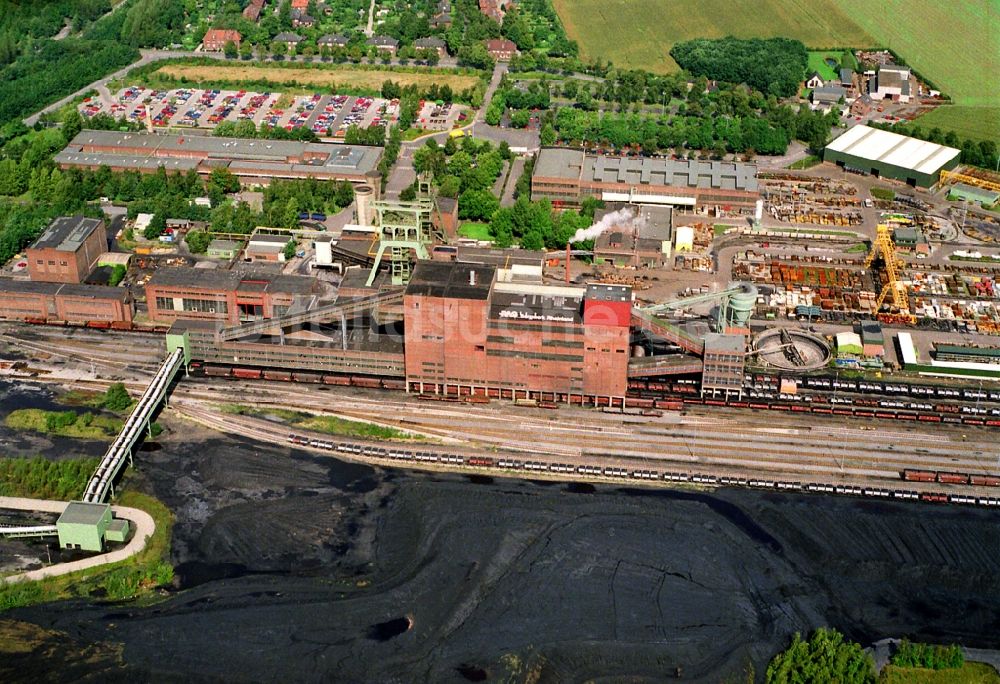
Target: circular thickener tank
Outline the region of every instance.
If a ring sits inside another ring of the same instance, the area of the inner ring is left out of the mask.
[[[755,285],[748,282],[735,282],[730,284],[729,288],[740,287],[740,292],[730,295],[728,304],[729,314],[729,323],[734,326],[741,327],[746,327],[755,309],[758,291]]]
[[[355,188],[356,216],[358,224],[366,226],[372,225],[373,215],[372,217],[371,202],[374,198],[374,187],[367,185],[360,185]]]

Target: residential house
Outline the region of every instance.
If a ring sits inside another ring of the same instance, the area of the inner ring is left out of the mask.
[[[413,46],[418,50],[433,50],[437,52],[438,56],[442,58],[447,56],[447,49],[445,41],[440,38],[432,35],[431,37],[421,38],[414,41]]]
[[[203,50],[207,52],[219,52],[223,51],[227,42],[232,41],[238,49],[242,36],[238,31],[226,29],[210,29],[205,34],[203,41]]]
[[[852,102],[850,111],[852,116],[859,117],[865,117],[870,113],[874,105],[874,101],[868,93],[864,93]]]
[[[915,82],[908,67],[888,64],[881,66],[874,79],[869,81],[869,93],[873,100],[880,100],[889,99],[895,102],[908,103],[916,87]]]
[[[840,84],[848,88],[853,87],[854,83],[854,70],[847,68],[842,68],[839,74],[840,80]]]
[[[338,34],[329,34],[331,35],[326,35],[317,40],[317,44],[319,48],[326,47],[331,49],[334,48],[344,48],[348,45],[349,39],[345,36]]]
[[[435,29],[442,28],[450,28],[452,22],[451,17],[451,7],[450,0],[439,0],[435,11],[430,20],[430,26]]]
[[[366,41],[367,45],[376,47],[375,48],[380,52],[388,53],[390,55],[395,55],[399,45],[399,41],[394,38],[387,36],[381,36],[377,35],[370,38]]]
[[[502,23],[506,10],[501,0],[479,0],[479,8],[481,13],[498,23]]]
[[[805,80],[805,87],[808,89],[814,89],[820,87],[826,84],[818,73],[819,72],[814,72]]]
[[[847,88],[839,85],[826,85],[813,89],[812,94],[812,101],[815,106],[820,107],[828,107],[838,105],[842,100],[846,102],[848,95]]]
[[[288,32],[282,32],[275,36],[273,43],[284,43],[290,52],[293,50],[305,39],[297,34]]]
[[[258,22],[266,0],[250,0],[249,4],[243,9],[243,17],[252,22]]]
[[[291,10],[299,10],[305,12],[308,6],[309,0],[291,0]]]
[[[293,27],[298,28],[310,28],[314,26],[316,22],[315,18],[307,14],[305,10],[293,9],[291,11],[291,19]]]
[[[491,39],[486,42],[486,48],[488,53],[497,61],[510,61],[515,55],[519,54],[516,44],[507,39]]]

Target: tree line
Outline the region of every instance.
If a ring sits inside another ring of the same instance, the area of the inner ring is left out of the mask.
[[[791,139],[804,140],[815,149],[822,149],[829,138],[832,121],[831,116],[802,107],[796,112],[789,107],[782,107],[770,112],[764,119],[760,116],[724,116],[680,115],[665,117],[630,114],[601,114],[569,108],[560,108],[552,123],[552,129],[542,129],[542,144],[553,144],[555,136],[569,144],[587,143],[606,146],[620,150],[631,147],[649,153],[672,149],[679,155],[688,150],[710,151],[718,156],[729,153],[784,154]]]

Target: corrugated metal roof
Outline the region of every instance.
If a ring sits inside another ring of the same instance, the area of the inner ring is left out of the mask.
[[[887,131],[860,125],[850,129],[828,145],[827,149],[871,161],[881,162],[925,174],[934,174],[949,162],[960,154],[960,150],[948,147]]]

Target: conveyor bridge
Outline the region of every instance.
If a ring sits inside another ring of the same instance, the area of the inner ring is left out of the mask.
[[[699,359],[688,356],[657,355],[653,356],[633,358],[628,361],[627,376],[631,378],[667,375],[676,375],[701,373],[703,369],[703,362]]]
[[[163,362],[127,419],[122,430],[111,445],[95,471],[86,488],[83,501],[90,503],[102,503],[113,490],[113,482],[126,461],[131,462],[133,448],[142,435],[143,431],[149,431],[152,414],[161,401],[165,401],[173,378],[184,362],[184,353],[182,349],[174,349]]]
[[[184,362],[184,349],[176,349],[166,357],[129,416],[119,434],[108,449],[87,485],[83,501],[90,503],[103,503],[109,494],[113,494],[113,482],[127,460],[131,464],[132,450],[144,431],[150,429],[150,419],[157,406],[166,399],[173,378]],[[0,536],[19,538],[54,536],[58,533],[56,525],[0,526]]]
[[[678,326],[667,322],[643,310],[633,307],[631,317],[632,326],[651,335],[665,340],[682,348],[691,353],[701,357],[704,352],[704,341],[693,336],[684,331]]]
[[[353,298],[308,310],[274,318],[249,322],[222,329],[218,337],[223,341],[263,335],[275,329],[282,330],[286,328],[309,323],[327,322],[345,316],[351,316],[368,311],[377,307],[402,302],[403,290],[393,290],[366,297]]]

